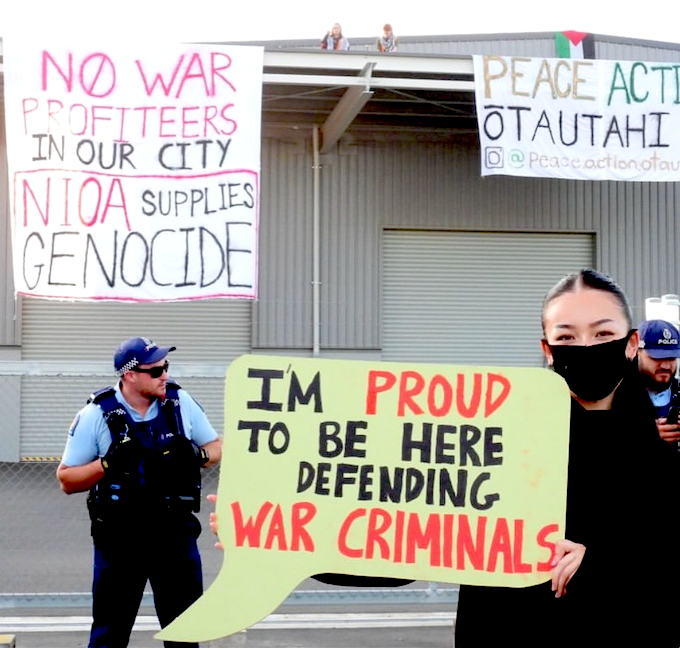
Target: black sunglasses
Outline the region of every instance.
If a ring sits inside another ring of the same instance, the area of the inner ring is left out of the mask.
[[[145,373],[150,375],[150,377],[156,379],[161,377],[164,372],[168,371],[169,366],[169,362],[166,360],[162,366],[155,366],[150,368],[146,368],[136,367],[131,370],[140,373]]]

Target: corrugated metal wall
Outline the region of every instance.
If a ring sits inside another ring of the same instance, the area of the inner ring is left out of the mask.
[[[23,308],[23,360],[110,363],[113,352],[120,341],[132,336],[143,335],[163,345],[175,345],[179,349],[171,356],[176,362],[224,365],[250,349],[250,302],[246,300],[205,300],[163,303],[67,302],[25,298]]]
[[[592,232],[597,234],[596,263],[622,283],[632,301],[636,318],[643,319],[645,296],[680,292],[680,265],[676,260],[676,250],[680,248],[680,228],[676,226],[676,212],[680,206],[680,184],[593,182],[501,177],[480,178],[478,145],[467,140],[455,143],[421,142],[357,143],[353,153],[325,156],[322,169],[321,202],[322,350],[353,349],[357,352],[380,348],[380,240],[382,228],[438,228],[475,231],[501,231]],[[311,192],[311,152],[300,154],[284,143],[269,141],[266,145],[268,160],[263,160],[264,178],[286,176],[295,190],[280,190],[272,217],[263,199],[262,248],[279,252],[263,254],[261,261],[263,296],[257,308],[255,348],[296,349],[311,347],[310,319],[300,317],[301,300],[309,300],[303,311],[309,314],[311,271],[299,258],[309,259],[311,213],[301,214],[300,186]],[[295,168],[304,176],[296,180],[290,170]],[[270,166],[269,159],[277,159],[277,169]],[[293,320],[299,328],[286,325]]]
[[[501,35],[497,37],[491,36],[485,38],[465,37],[453,37],[450,41],[443,37],[418,40],[414,38],[402,39],[399,51],[406,53],[445,54],[446,55],[469,55],[476,54],[556,58],[555,33],[540,34],[512,35],[505,38]],[[615,37],[595,35],[595,54],[597,59],[674,62],[680,60],[680,46],[660,44],[642,40],[629,40],[625,43]]]
[[[351,148],[346,155],[341,153],[329,156],[323,165],[321,188],[321,266],[321,346],[339,349],[379,349],[380,322],[379,317],[378,282],[380,265],[378,228],[385,208],[383,192],[379,190],[384,170],[375,157],[363,155]]]
[[[413,39],[402,39],[399,49],[400,52],[445,55],[470,55],[475,54],[556,58],[555,33],[539,34],[516,35],[506,38],[469,38],[461,37],[455,40],[448,40],[444,37],[419,40]],[[680,61],[680,47],[671,45],[664,46],[647,41],[635,40],[624,43],[613,37],[595,35],[595,58],[606,60],[626,60],[672,62]]]
[[[253,346],[267,348],[312,348],[312,140],[289,141],[264,139],[262,145],[262,163],[259,278],[259,299],[253,306]]]
[[[415,41],[408,39],[400,39],[399,52],[444,55],[469,55],[476,54],[535,57],[555,57],[555,42],[554,35],[536,36],[528,34],[525,38],[520,36],[506,39],[475,39],[455,40],[435,39]]]
[[[6,139],[4,115],[4,76],[0,74],[0,345],[19,345],[19,321],[16,302],[14,296],[11,248],[11,238],[9,206],[7,158],[6,153]]]
[[[32,299],[24,299],[22,359],[75,366],[82,363],[82,376],[25,375],[21,380],[21,456],[61,456],[68,426],[91,392],[114,382],[112,355],[120,340],[142,334],[162,345],[175,345],[178,349],[170,355],[172,376],[174,367],[194,366],[188,377],[178,377],[178,382],[200,401],[213,425],[220,434],[223,430],[224,390],[223,372],[214,376],[216,368],[224,369],[235,357],[250,351],[251,303],[243,300],[215,300],[190,302],[123,304],[107,302],[101,303],[74,303]]]
[[[656,62],[675,62],[680,61],[680,47],[662,47],[658,45],[641,41],[637,43],[625,43],[618,42],[614,39],[600,39],[596,41],[596,57],[605,60],[630,60]]]

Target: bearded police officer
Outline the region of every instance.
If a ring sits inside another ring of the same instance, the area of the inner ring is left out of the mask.
[[[680,354],[680,334],[675,326],[668,321],[655,319],[643,322],[639,327],[639,347],[637,357],[639,371],[655,410],[657,427],[660,437],[671,444],[680,441],[680,428],[677,415],[680,410],[680,384],[676,376]]]
[[[221,456],[221,441],[198,403],[168,377],[167,355],[176,347],[159,347],[148,339],[136,336],[121,343],[114,355],[114,365],[119,381],[117,385],[97,391],[73,420],[57,476],[63,492],[70,493],[90,490],[88,501],[94,545],[93,616],[89,648],[123,648],[127,646],[146,583],[150,581],[160,625],[165,627],[202,595],[202,569],[196,539],[200,532],[200,524],[194,514],[199,508],[202,467],[217,463]],[[165,646],[198,646],[194,644],[165,642]]]

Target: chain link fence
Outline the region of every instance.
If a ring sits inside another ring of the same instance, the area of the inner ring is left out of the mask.
[[[66,439],[69,425],[92,391],[111,383],[112,379],[106,368],[86,370],[66,366],[0,362],[0,410],[3,414],[0,430],[0,586],[0,609],[23,608],[87,608],[91,605],[92,547],[85,492],[66,496],[59,488],[56,471]],[[298,605],[302,610],[315,605],[361,606],[368,603],[389,604],[441,604],[446,611],[457,601],[457,586],[417,583],[407,587],[364,590],[327,586],[308,579],[284,603],[290,609]],[[223,432],[223,403],[224,367],[180,367],[174,366],[173,377],[200,401],[218,433]],[[198,516],[205,531],[199,539],[206,586],[213,581],[221,566],[223,554],[213,546],[215,539],[208,529],[208,516],[212,506],[204,501]],[[220,467],[204,470],[203,494],[216,492]],[[147,592],[142,605],[152,606],[151,595]]]
[[[92,548],[89,519],[86,504],[87,493],[64,495],[58,484],[56,473],[71,422],[92,391],[115,381],[107,367],[71,367],[65,364],[0,362],[0,411],[2,415],[0,438],[0,491],[3,495],[0,510],[0,607],[37,607],[89,606],[92,574]],[[181,383],[206,406],[206,411],[218,433],[222,433],[224,367],[211,367],[201,371],[179,369]],[[209,532],[200,537],[206,583],[211,582],[221,566],[222,554],[213,548],[214,540]],[[204,493],[216,492],[219,468],[213,467],[204,471]],[[205,529],[211,505],[205,502],[198,516]]]
[[[59,488],[55,473],[58,461],[21,461],[0,463],[0,488],[3,495],[2,520],[0,527],[0,607],[89,607],[92,572],[92,549],[89,518],[86,508],[86,492],[67,496]],[[219,570],[222,554],[213,547],[214,539],[208,531],[200,537],[206,583],[211,582]],[[216,491],[218,468],[209,468],[204,475],[204,493]],[[198,515],[206,530],[210,505],[206,502]],[[120,548],[124,551],[133,548]]]

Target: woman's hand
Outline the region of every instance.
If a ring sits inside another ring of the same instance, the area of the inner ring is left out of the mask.
[[[216,512],[212,511],[209,516],[209,525],[212,532],[217,536],[218,530],[217,517]],[[207,494],[207,500],[213,504],[216,504],[217,496],[216,494]],[[220,541],[215,543],[215,547],[221,550],[225,549]]]
[[[565,594],[567,585],[580,566],[586,551],[585,545],[564,539],[556,542],[555,553],[552,563],[553,568],[552,575],[552,585],[551,589],[555,592],[555,597],[558,598]]]

